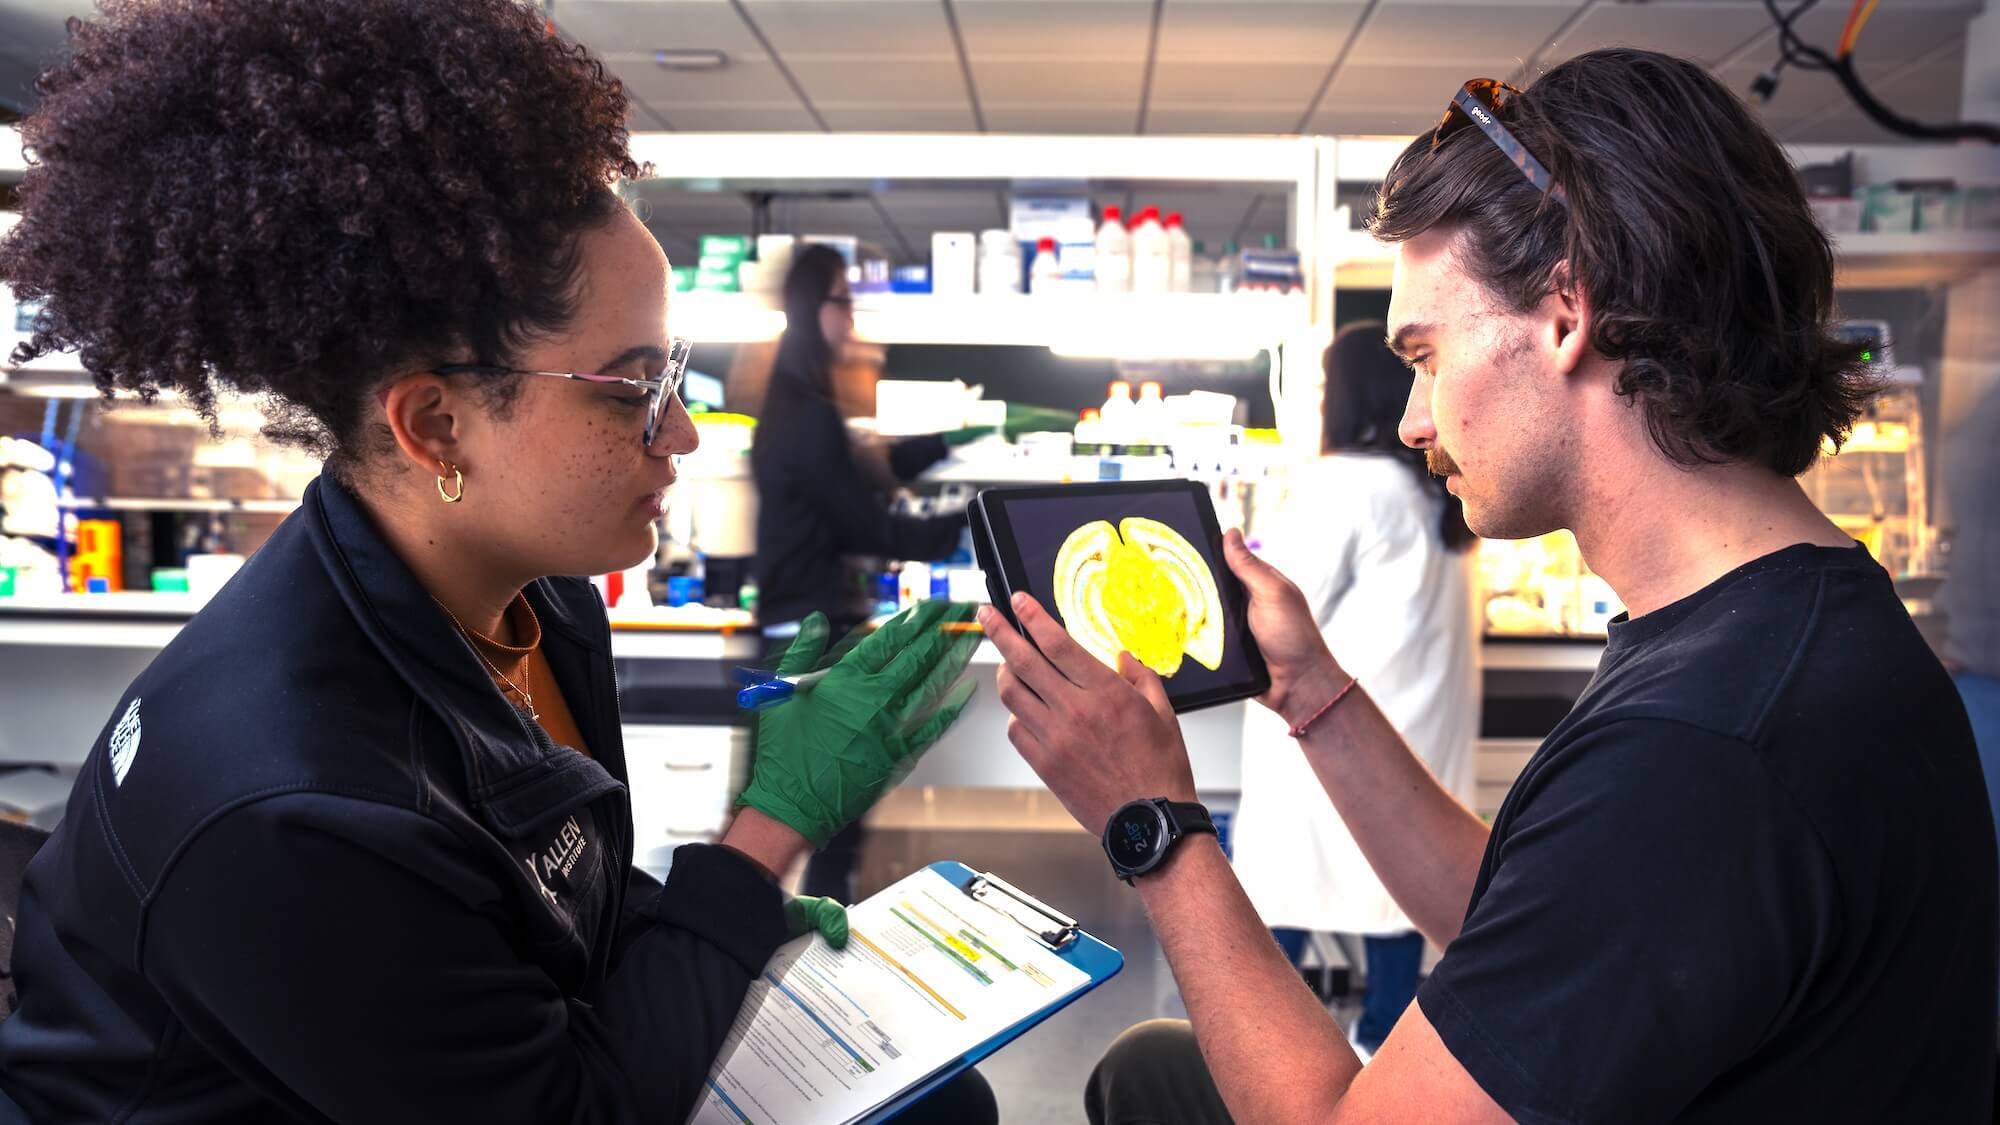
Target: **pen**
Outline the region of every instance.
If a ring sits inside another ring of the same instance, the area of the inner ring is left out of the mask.
[[[802,690],[807,690],[827,673],[827,669],[803,674],[781,676],[763,669],[739,669],[739,676],[747,685],[737,693],[737,705],[742,710],[759,711],[787,702]]]
[[[737,693],[737,706],[742,710],[759,711],[785,703],[802,691],[807,690],[827,673],[828,669],[793,675],[780,675],[773,671],[753,668],[739,668],[737,674],[740,682],[745,685]],[[953,634],[983,634],[983,629],[975,622],[950,622],[939,625],[941,631]]]

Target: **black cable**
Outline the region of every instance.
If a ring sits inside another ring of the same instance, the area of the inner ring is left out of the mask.
[[[1804,0],[1788,13],[1780,13],[1776,0],[1763,1],[1779,32],[1780,59],[1752,83],[1752,92],[1766,101],[1775,90],[1779,73],[1784,66],[1830,72],[1850,97],[1874,122],[1892,133],[1920,139],[1943,140],[1973,139],[2000,146],[2000,125],[1980,122],[1954,122],[1936,125],[1919,122],[1894,112],[1869,91],[1855,70],[1851,56],[1837,58],[1801,39],[1791,24],[1818,1]]]

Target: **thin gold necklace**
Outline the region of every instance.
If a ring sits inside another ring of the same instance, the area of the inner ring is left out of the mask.
[[[506,676],[484,652],[478,642],[481,638],[465,627],[443,603],[433,600],[465,637],[477,657],[505,686],[513,690],[522,700],[533,721],[539,722],[539,714],[534,704],[531,693]],[[522,669],[524,681],[531,655],[523,658]]]

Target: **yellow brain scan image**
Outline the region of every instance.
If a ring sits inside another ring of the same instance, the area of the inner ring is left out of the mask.
[[[1100,660],[1115,667],[1117,652],[1127,651],[1159,675],[1169,678],[1179,670],[1184,654],[1213,671],[1221,665],[1224,647],[1224,621],[1218,589],[1209,567],[1193,545],[1166,524],[1150,519],[1130,516],[1116,526],[1100,519],[1077,528],[1067,537],[1057,555],[1053,578],[1055,605],[1073,638]]]

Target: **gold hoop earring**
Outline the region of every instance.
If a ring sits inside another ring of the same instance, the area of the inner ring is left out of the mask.
[[[446,479],[442,474],[437,477],[436,484],[440,496],[446,504],[460,503],[464,496],[464,480],[462,471],[454,466],[448,466],[444,461],[439,461],[440,468],[451,471],[455,493],[446,491]]]

